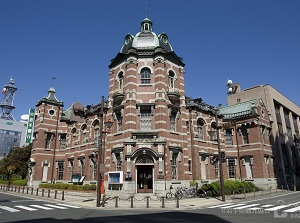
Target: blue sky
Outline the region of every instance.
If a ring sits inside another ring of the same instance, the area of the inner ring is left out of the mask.
[[[0,88],[9,82],[10,77],[14,78],[18,90],[15,95],[13,115],[17,120],[46,95],[52,84],[56,90],[56,97],[65,103],[64,109],[68,108],[77,100],[84,105],[99,103],[102,95],[107,97],[108,93],[109,68],[110,60],[114,58],[120,50],[127,32],[134,35],[139,31],[141,22],[146,16],[146,0],[44,0],[0,0]],[[154,33],[159,34],[165,31],[176,54],[182,58],[185,64],[185,87],[187,96],[195,98],[201,97],[205,103],[215,106],[220,104],[226,105],[226,83],[228,79],[240,84],[242,89],[262,84],[269,84],[299,106],[300,102],[299,92],[300,78],[300,0],[147,0],[148,16],[153,22]],[[52,78],[56,77],[53,83]]]

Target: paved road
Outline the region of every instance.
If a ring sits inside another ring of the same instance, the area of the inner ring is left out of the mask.
[[[109,200],[105,207],[95,207],[95,198],[94,194],[66,193],[64,201],[57,199],[51,199],[42,197],[23,195],[18,193],[0,192],[0,223],[9,222],[61,222],[130,222],[225,222],[241,222],[245,223],[249,222],[299,222],[300,218],[300,192],[293,192],[285,191],[280,193],[256,196],[243,199],[241,198],[232,200],[228,196],[225,203],[217,199],[185,199],[180,201],[180,206],[176,208],[175,199],[166,203],[166,208],[161,208],[161,201],[157,200],[150,201],[150,207],[146,209],[146,203],[143,199],[135,201],[134,208],[131,209],[129,200],[120,200],[120,207],[116,208],[113,200]]]

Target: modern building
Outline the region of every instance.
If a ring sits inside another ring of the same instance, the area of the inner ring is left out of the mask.
[[[15,108],[13,104],[15,91],[18,89],[14,85],[15,83],[13,78],[11,78],[8,84],[4,86],[2,90],[3,98],[2,102],[0,105],[2,111],[0,115],[0,159],[4,158],[11,150],[25,146],[26,144],[25,138],[26,136],[27,123],[21,122],[16,121],[12,113],[13,109]]]
[[[220,180],[220,167],[225,179],[250,180],[265,188],[277,187],[274,175],[272,150],[269,139],[271,128],[270,118],[262,99],[258,97],[254,99],[222,108],[215,108],[203,102],[200,98],[193,99],[185,95],[184,62],[173,50],[166,33],[157,34],[152,31],[152,21],[147,18],[142,21],[140,31],[135,35],[127,34],[120,51],[109,65],[109,97],[107,101],[94,106],[90,105],[84,106],[77,101],[67,110],[63,110],[63,102],[58,101],[53,87],[49,88],[48,95],[36,104],[36,119],[31,164],[30,186],[37,187],[41,182],[96,183],[100,173],[104,174],[105,193],[126,197],[138,193],[151,193],[159,196],[164,195],[171,186],[189,186],[191,181],[206,183]],[[113,121],[112,127],[108,130],[101,120],[105,122]],[[99,171],[96,156],[101,161]]]
[[[260,85],[241,91],[239,84],[234,84],[233,87],[234,93],[228,95],[228,105],[231,105],[252,99],[257,97],[261,97],[271,117],[272,125],[271,143],[273,150],[274,160],[276,164],[275,167],[275,173],[279,185],[284,185],[282,186],[292,188],[296,185],[298,189],[300,186],[300,164],[299,153],[300,147],[298,143],[299,141],[299,129],[300,125],[299,121],[300,113],[300,108],[270,85]]]

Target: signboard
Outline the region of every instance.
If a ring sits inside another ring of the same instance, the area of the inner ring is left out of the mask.
[[[30,110],[29,108],[29,116],[27,125],[26,136],[26,143],[31,143],[32,137],[34,126],[35,113],[35,109],[31,108]]]
[[[108,180],[109,184],[122,184],[123,182],[123,171],[111,171],[113,172],[108,172]]]

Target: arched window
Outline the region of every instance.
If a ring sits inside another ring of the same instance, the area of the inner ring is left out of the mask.
[[[212,136],[211,140],[214,141],[218,140],[217,139],[217,126],[215,122],[212,122],[211,125],[211,129],[213,133]]]
[[[169,88],[174,88],[174,83],[175,75],[173,71],[169,71],[168,78],[168,82]]]
[[[76,141],[77,137],[76,132],[76,128],[74,128],[71,130],[71,134],[72,138],[71,137],[72,142],[71,145],[74,146],[77,144],[77,139]]]
[[[119,89],[121,90],[123,87],[124,75],[122,71],[118,74]]]
[[[151,82],[151,72],[149,68],[143,68],[141,71],[141,84],[150,84]]]
[[[202,119],[198,119],[197,124],[198,139],[203,140],[204,140],[204,132],[203,134],[204,130],[203,132],[204,125],[204,121]]]
[[[82,144],[87,143],[88,143],[87,127],[87,126],[88,125],[84,124],[81,126],[81,136]]]
[[[94,143],[96,138],[97,141],[100,134],[99,121],[100,120],[95,120],[92,125],[94,130]]]

